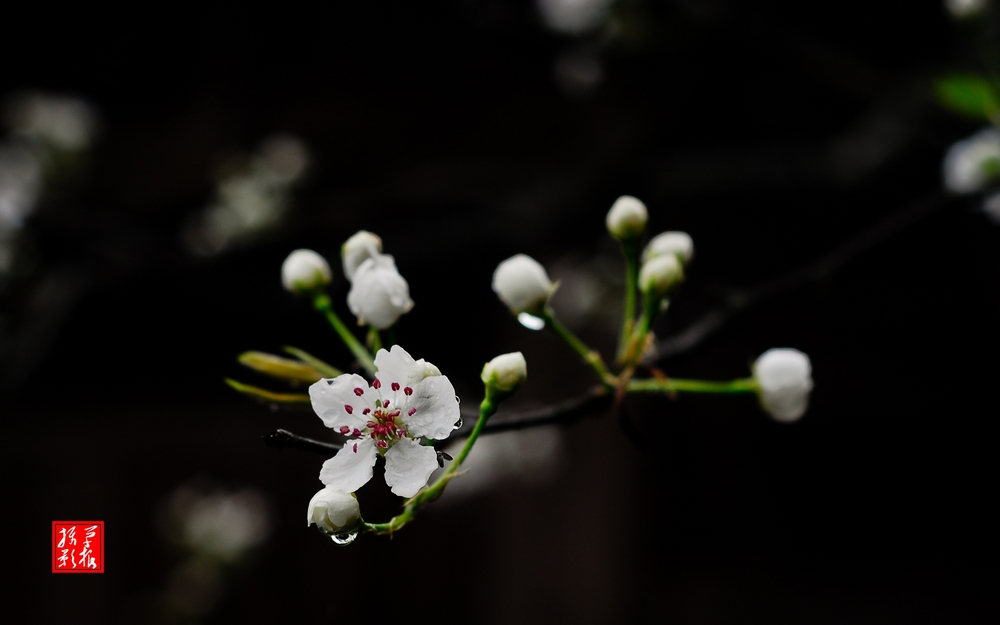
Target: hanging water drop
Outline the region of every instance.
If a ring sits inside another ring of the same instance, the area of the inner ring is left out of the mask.
[[[339,546],[347,546],[354,542],[358,535],[357,531],[337,534],[330,534],[329,536],[334,543]]]
[[[525,312],[521,312],[517,317],[517,320],[525,327],[531,330],[542,330],[545,326],[545,320]]]
[[[461,416],[459,418],[455,423],[453,427],[454,430],[460,429],[463,426],[464,422]]]

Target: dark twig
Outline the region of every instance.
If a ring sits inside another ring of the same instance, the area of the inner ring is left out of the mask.
[[[683,330],[658,342],[646,358],[646,364],[667,359],[690,350],[698,345],[723,326],[733,316],[753,306],[792,290],[824,279],[855,258],[914,223],[947,205],[955,197],[939,191],[922,197],[878,222],[821,258],[807,265],[747,288],[735,289],[725,297],[724,303],[710,310]]]
[[[339,444],[319,441],[300,436],[283,429],[278,429],[270,434],[261,437],[266,445],[279,450],[289,448],[319,453],[329,456],[337,453],[343,446]]]

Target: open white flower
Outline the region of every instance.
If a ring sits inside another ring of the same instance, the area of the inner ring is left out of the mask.
[[[286,289],[294,293],[302,293],[316,290],[329,284],[332,280],[331,268],[325,259],[314,251],[306,249],[300,249],[292,252],[283,263],[281,271],[283,284]]]
[[[759,385],[761,405],[776,421],[789,422],[799,419],[805,412],[808,406],[809,394],[813,386],[811,375],[811,364],[807,355],[797,350],[788,348],[775,348],[767,351],[758,358],[754,366],[754,375]]]
[[[354,273],[365,260],[376,256],[382,252],[382,243],[379,237],[367,231],[359,231],[348,239],[343,245],[341,251],[344,271],[348,280],[353,280]]]
[[[518,254],[500,263],[494,273],[492,287],[501,299],[515,315],[525,312],[536,312],[546,303],[554,288],[553,284],[542,265],[532,258],[523,254]]]
[[[956,142],[946,152],[942,167],[945,187],[952,192],[961,194],[981,191],[992,181],[1000,177],[1000,130],[993,128],[986,128],[963,140]]]
[[[354,528],[360,519],[360,508],[356,498],[352,494],[341,491],[332,486],[327,486],[315,494],[309,503],[307,514],[307,526],[314,524],[322,531],[328,534],[348,531]]]
[[[350,309],[360,322],[368,324],[380,330],[388,328],[394,324],[401,315],[411,310],[414,304],[410,298],[408,284],[398,271],[392,256],[379,254],[362,261],[355,271],[347,300]]]
[[[454,389],[447,377],[437,374],[437,368],[422,360],[415,360],[397,344],[389,351],[379,350],[375,358],[377,376],[371,385],[358,374],[345,374],[333,379],[320,380],[310,387],[309,392],[314,409],[327,426],[349,437],[343,449],[323,465],[319,478],[323,483],[345,493],[354,492],[371,479],[376,458],[382,454],[385,459],[385,479],[394,494],[410,498],[426,485],[430,474],[438,467],[436,450],[420,444],[420,437],[438,440],[448,437],[461,416]]]

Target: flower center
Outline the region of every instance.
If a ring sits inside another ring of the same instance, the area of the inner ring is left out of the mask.
[[[352,429],[346,425],[340,427],[339,431],[346,436],[357,439],[369,436],[376,441],[376,446],[384,450],[399,440],[404,437],[414,438],[407,433],[405,425],[405,418],[412,416],[416,413],[416,408],[409,408],[406,412],[404,418],[402,408],[398,407],[398,393],[402,386],[397,382],[391,382],[392,397],[384,400],[380,391],[382,384],[377,377],[372,384],[372,388],[379,390],[379,397],[375,402],[374,408],[364,407],[361,414],[369,418],[363,431],[356,427]],[[408,386],[402,388],[404,398],[412,396],[414,390]],[[353,405],[344,405],[346,414],[353,414],[355,409]],[[361,387],[354,389],[355,396],[361,397],[365,392]],[[357,443],[354,443],[354,451],[357,452]]]

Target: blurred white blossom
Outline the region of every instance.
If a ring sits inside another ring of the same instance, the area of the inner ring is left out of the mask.
[[[99,118],[93,107],[85,100],[69,96],[58,96],[32,92],[16,95],[7,102],[5,109],[5,116],[8,126],[17,133],[37,139],[59,150],[72,151],[81,151],[89,148],[98,130]]]
[[[947,10],[953,17],[961,19],[980,15],[988,6],[988,0],[944,0],[944,4]]]
[[[607,20],[610,8],[615,0],[537,0],[537,6],[544,23],[552,30],[561,33],[573,35],[579,35],[595,29]]]
[[[966,139],[957,142],[948,149],[943,160],[943,174],[945,187],[952,192],[961,194],[981,191],[991,182],[1000,177],[1000,130],[993,128],[986,128]]]
[[[188,485],[182,485],[169,497],[169,517],[167,530],[176,540],[196,553],[229,562],[239,560],[252,548],[264,542],[271,532],[271,521],[267,501],[261,492],[250,487],[237,491],[218,489],[207,492]]]

